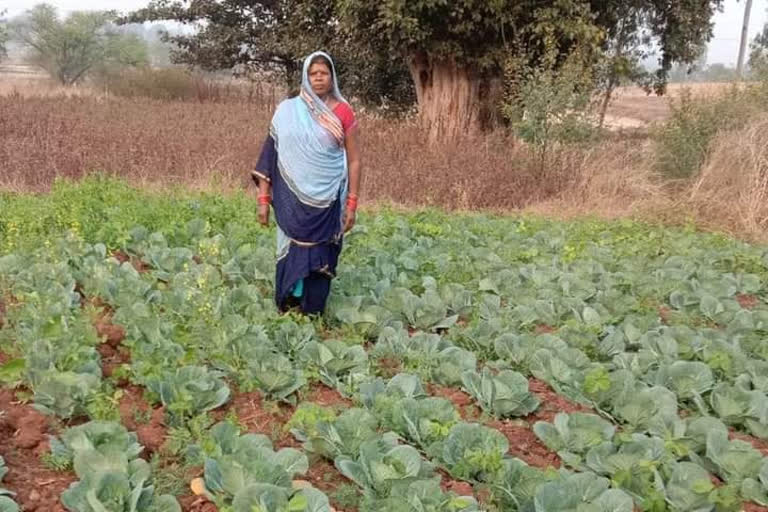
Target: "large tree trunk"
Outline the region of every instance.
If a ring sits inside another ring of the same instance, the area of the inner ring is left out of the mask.
[[[454,139],[458,136],[476,134],[492,127],[495,121],[496,103],[500,89],[498,80],[476,74],[466,67],[459,66],[453,61],[431,59],[425,52],[409,55],[408,64],[414,82],[422,125],[427,129],[431,141],[442,141]]]

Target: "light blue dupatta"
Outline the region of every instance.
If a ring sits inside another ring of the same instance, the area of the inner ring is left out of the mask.
[[[301,92],[299,96],[284,101],[278,106],[269,129],[277,151],[277,166],[281,177],[296,198],[303,204],[312,208],[325,209],[331,207],[337,199],[341,203],[341,215],[343,220],[348,182],[347,160],[341,123],[333,111],[313,91],[309,81],[309,71],[311,60],[317,56],[323,56],[331,63],[333,79],[332,93],[337,101],[346,102],[339,89],[334,65],[330,56],[323,52],[316,52],[305,58],[302,74]],[[278,225],[277,240],[278,259],[285,256],[292,241],[301,244],[302,240],[292,240]]]

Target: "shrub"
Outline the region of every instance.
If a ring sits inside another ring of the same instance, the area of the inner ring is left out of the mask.
[[[575,51],[561,63],[557,62],[557,55],[549,52],[537,66],[532,67],[513,61],[507,63],[506,72],[509,90],[502,106],[502,113],[511,123],[512,128],[521,139],[535,147],[540,163],[541,170],[546,168],[549,153],[556,147],[591,140],[597,133],[592,115],[592,97],[594,86],[592,74],[579,51]]]
[[[741,129],[758,114],[768,111],[768,80],[756,84],[742,85],[734,84],[727,92],[716,98],[700,99],[694,98],[689,90],[683,92],[679,100],[671,105],[672,114],[668,121],[659,127],[654,134],[656,154],[655,169],[664,176],[671,179],[684,179],[696,176],[710,155],[712,142],[719,133]]]

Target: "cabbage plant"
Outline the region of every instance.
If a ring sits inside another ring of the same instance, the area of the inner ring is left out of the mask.
[[[577,413],[568,414],[559,412],[555,417],[553,423],[543,422],[534,423],[533,430],[537,437],[551,450],[556,452],[565,463],[575,468],[581,468],[582,458],[590,448],[612,440],[615,432],[615,426],[595,414]]]
[[[528,381],[522,374],[509,370],[504,370],[495,375],[485,366],[480,374],[474,371],[465,372],[463,376],[464,389],[477,401],[481,408],[499,418],[526,416],[536,410],[539,405],[539,399],[529,392]]]

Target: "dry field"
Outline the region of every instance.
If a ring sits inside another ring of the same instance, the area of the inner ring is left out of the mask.
[[[766,120],[720,142],[699,183],[671,187],[654,173],[653,143],[643,135],[647,126],[668,116],[668,99],[649,96],[637,89],[621,89],[609,113],[609,124],[629,130],[592,147],[555,151],[543,166],[530,149],[514,138],[501,134],[430,148],[413,122],[385,120],[364,113],[361,117],[365,166],[363,193],[367,204],[383,201],[413,206],[435,206],[452,209],[524,210],[563,217],[593,215],[604,217],[635,216],[672,223],[695,223],[753,239],[768,239],[768,185],[763,177],[768,143]],[[107,97],[99,91],[83,88],[63,92],[41,77],[17,74],[0,77],[0,189],[20,191],[45,191],[56,177],[76,178],[90,172],[107,172],[146,186],[249,187],[248,173],[256,159],[269,122],[275,97],[246,102],[175,102]],[[696,97],[721,93],[727,85],[703,84],[692,88]],[[683,88],[671,86],[670,97],[677,97]],[[739,162],[741,173],[734,177],[732,162]]]
[[[726,91],[733,84],[725,83],[692,83],[688,84],[669,84],[666,96],[649,95],[639,87],[622,87],[617,89],[606,117],[606,125],[613,130],[647,128],[650,124],[665,120],[670,112],[669,103],[679,98],[683,91],[689,91],[695,97],[700,98],[713,97]],[[59,86],[36,68],[18,63],[0,64],[0,95],[19,94],[23,96],[78,96],[89,95],[104,96],[104,92],[87,87],[66,88]]]
[[[694,98],[703,98],[714,97],[725,92],[733,84],[725,83],[692,83],[690,84],[669,84],[666,96],[649,95],[639,87],[624,87],[617,89],[606,116],[606,124],[615,129],[630,129],[645,128],[654,123],[663,121],[670,115],[670,101],[674,101],[679,98],[684,91],[689,91]]]

